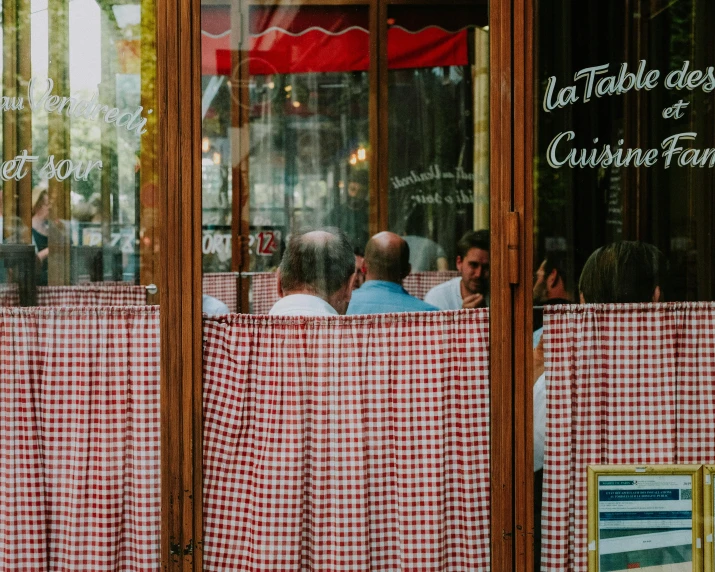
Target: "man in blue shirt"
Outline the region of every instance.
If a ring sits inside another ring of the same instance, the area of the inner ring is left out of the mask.
[[[409,258],[410,254],[408,245],[399,235],[389,232],[381,232],[370,239],[366,246],[364,263],[365,267],[366,281],[361,287],[353,292],[346,314],[371,314],[401,312],[436,311],[438,308],[408,294],[402,286],[402,281],[410,272]]]

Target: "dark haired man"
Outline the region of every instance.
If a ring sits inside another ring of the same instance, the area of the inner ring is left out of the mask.
[[[345,314],[351,297],[355,275],[355,255],[347,237],[341,230],[334,228],[326,228],[293,234],[290,238],[278,271],[278,293],[281,298],[270,310],[270,315],[323,316]]]
[[[533,304],[540,307],[534,309],[533,318],[533,328],[535,332],[534,346],[538,341],[543,323],[543,310],[540,306],[572,303],[568,292],[564,268],[563,257],[559,254],[551,252],[547,254],[536,272],[533,290]]]
[[[489,230],[468,231],[457,244],[456,266],[461,275],[433,288],[426,294],[424,301],[443,310],[484,307],[488,306],[489,280]]]
[[[381,232],[371,238],[367,244],[365,254],[365,267],[366,281],[360,289],[354,292],[347,313],[351,314],[371,314],[397,312],[434,311],[439,309],[408,294],[402,286],[402,281],[410,272],[410,248],[403,238],[391,232]]]
[[[579,281],[580,303],[627,303],[660,302],[662,297],[663,279],[665,275],[665,258],[661,251],[651,244],[635,241],[620,241],[600,248],[593,252],[584,265]]]

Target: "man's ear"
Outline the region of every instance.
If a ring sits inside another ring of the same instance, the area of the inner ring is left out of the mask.
[[[580,292],[579,295],[579,299],[581,304],[586,304],[585,299],[582,292]]]
[[[656,287],[653,294],[652,301],[652,302],[656,303],[660,301],[662,295],[661,290],[659,286],[656,286]]]
[[[277,291],[278,297],[280,298],[284,297],[283,289],[282,288],[281,281],[280,270],[276,270]]]
[[[357,278],[357,272],[353,272],[348,282],[347,290],[348,294],[351,294],[354,287],[355,282]]]
[[[462,261],[462,257],[458,255],[456,257],[456,267],[458,271],[461,271]]]

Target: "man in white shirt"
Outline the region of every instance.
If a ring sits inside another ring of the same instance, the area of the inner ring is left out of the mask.
[[[350,301],[355,279],[355,258],[354,251],[345,233],[336,228],[325,228],[291,235],[278,271],[278,293],[281,299],[271,308],[269,315],[300,316],[324,316],[345,314]]]
[[[467,232],[457,244],[456,266],[461,275],[433,288],[426,294],[424,301],[437,307],[442,310],[484,307],[488,306],[489,280],[489,230],[480,230]]]

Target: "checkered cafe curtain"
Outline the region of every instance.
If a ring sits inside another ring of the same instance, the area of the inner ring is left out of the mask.
[[[203,289],[202,293],[216,298],[226,304],[230,312],[237,312],[238,306],[238,286],[239,274],[235,272],[225,272],[221,273],[207,273],[202,276],[202,285]]]
[[[278,299],[276,277],[276,272],[265,272],[252,275],[251,292],[251,314],[267,314]],[[457,271],[444,271],[438,272],[426,271],[409,274],[405,279],[403,285],[406,291],[413,296],[423,299],[430,289],[459,275]]]
[[[45,571],[158,571],[160,511],[159,408],[159,312],[154,306],[116,308],[0,308],[0,572]]]
[[[403,286],[408,293],[418,298],[423,299],[430,289],[436,286],[454,278],[460,275],[457,271],[425,271],[412,273],[404,279]]]
[[[250,303],[251,301],[251,314],[267,314],[279,298],[277,290],[277,274],[274,272],[265,272],[263,273],[256,273],[251,276]]]
[[[129,306],[146,305],[146,288],[143,286],[119,283],[108,284],[104,283],[87,284],[66,286],[39,286],[37,294],[37,306],[57,306],[61,307],[80,306]]]
[[[9,283],[5,284],[0,284],[0,307],[12,307],[20,305],[20,301],[19,288],[17,284]]]
[[[544,345],[547,386],[547,410],[542,527],[542,570],[587,571],[587,465],[593,464],[715,464],[715,303],[616,304],[545,307]]]
[[[410,314],[300,318],[294,317],[231,315],[204,320],[204,566],[206,571],[268,571],[272,570],[365,571],[489,570],[489,454],[488,309]]]

